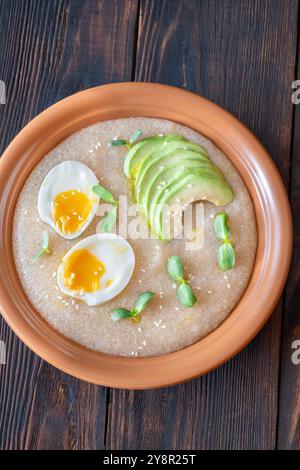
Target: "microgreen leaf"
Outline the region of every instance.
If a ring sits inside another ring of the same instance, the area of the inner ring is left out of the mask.
[[[36,262],[34,261],[36,261],[46,253],[44,249],[40,249],[38,253],[32,258],[32,261]]]
[[[178,287],[177,294],[178,299],[182,305],[187,307],[191,307],[195,304],[197,300],[194,293],[193,292],[191,287],[185,282]]]
[[[47,231],[43,231],[42,233],[41,244],[41,248],[45,250],[48,250],[49,242],[49,233]]]
[[[32,258],[33,261],[37,261],[39,258],[45,254],[50,254],[49,243],[49,235],[47,231],[43,231],[40,243],[41,248],[37,254]]]
[[[137,314],[140,314],[146,307],[152,298],[154,294],[153,292],[147,291],[140,294],[139,295],[136,301],[134,309]]]
[[[129,142],[127,140],[121,139],[115,139],[117,140],[112,140],[111,142],[111,146],[116,146],[114,147],[121,146],[128,146]]]
[[[126,146],[128,150],[144,132],[140,129],[133,133],[128,141],[124,139],[113,139],[111,142],[111,146],[117,147],[122,146]]]
[[[225,271],[233,268],[235,264],[235,253],[233,248],[230,242],[225,242],[219,247],[218,254],[218,263],[220,268]]]
[[[140,294],[139,295],[136,300],[134,308],[131,310],[124,309],[122,308],[117,308],[113,310],[112,316],[112,320],[117,321],[121,319],[127,318],[131,318],[133,322],[137,322],[136,323],[140,321],[140,315],[141,313],[146,307],[152,298],[154,294],[153,292],[148,291]]]
[[[197,300],[195,295],[192,290],[192,289],[184,278],[183,266],[181,258],[177,255],[173,255],[168,259],[167,264],[167,270],[171,278],[177,282],[180,283],[179,287],[177,291],[177,297],[181,304],[187,307],[191,307],[195,304]]]
[[[111,317],[113,321],[117,321],[121,319],[132,317],[132,312],[126,309],[121,308],[118,308],[114,309]]]
[[[143,130],[139,129],[140,130],[135,131],[130,138],[129,143],[132,144],[143,134]]]
[[[167,270],[169,274],[172,279],[178,282],[182,282],[183,280],[184,275],[183,271],[183,267],[181,259],[179,256],[174,255],[169,258],[167,262]]]
[[[235,266],[235,252],[232,244],[229,239],[230,233],[230,229],[228,224],[228,220],[229,220],[228,216],[225,212],[221,212],[216,215],[214,219],[214,227],[216,235],[219,240],[223,241],[223,244],[219,247],[217,256],[218,264],[221,270],[225,271],[231,269]]]
[[[214,219],[214,227],[216,235],[218,239],[223,241],[227,240],[230,234],[230,229],[228,225],[228,216],[226,213],[222,212],[217,214],[216,215]]]
[[[102,186],[98,184],[92,187],[93,192],[105,202],[110,203],[116,205],[118,205],[118,202],[114,197],[107,189]]]
[[[102,220],[101,227],[103,232],[110,232],[111,230],[114,226],[116,222],[117,214],[117,207],[113,207]]]

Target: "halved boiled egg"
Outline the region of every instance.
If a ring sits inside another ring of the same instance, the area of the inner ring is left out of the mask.
[[[130,280],[134,270],[135,262],[135,256],[132,248],[128,241],[117,235],[110,233],[102,233],[87,237],[79,242],[66,253],[62,260],[57,272],[57,283],[59,288],[63,293],[72,297],[77,298],[85,302],[90,306],[94,306],[108,301],[115,297],[126,287]]]
[[[61,236],[67,239],[73,239],[79,236],[86,229],[93,219],[97,211],[99,204],[99,197],[92,192],[92,187],[98,183],[97,178],[91,169],[81,162],[75,161],[65,161],[52,168],[45,178],[41,186],[38,197],[38,210],[41,220],[45,222],[55,229]]]

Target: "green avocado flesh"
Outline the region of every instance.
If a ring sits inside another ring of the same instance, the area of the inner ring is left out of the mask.
[[[173,134],[148,137],[136,143],[130,148],[124,163],[124,172],[132,184],[133,196],[141,213],[145,218],[154,236],[163,240],[169,240],[173,238],[173,234],[169,226],[169,218],[171,213],[181,214],[186,207],[193,201],[202,200],[207,200],[218,206],[224,206],[233,200],[233,194],[231,189],[220,170],[210,161],[206,152],[200,145],[190,142],[182,136]]]

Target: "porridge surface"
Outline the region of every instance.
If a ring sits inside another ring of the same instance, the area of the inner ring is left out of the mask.
[[[28,178],[18,200],[14,220],[13,245],[16,265],[24,290],[34,306],[51,325],[66,336],[89,348],[114,355],[135,356],[149,356],[165,354],[182,348],[195,342],[217,327],[229,314],[238,302],[246,287],[251,274],[255,256],[257,240],[256,223],[251,199],[241,177],[225,155],[208,140],[194,131],[170,121],[146,118],[131,118],[102,122],[75,133],[44,157]],[[129,240],[135,252],[136,262],[134,274],[125,290],[114,299],[105,304],[90,308],[84,303],[66,296],[58,290],[56,283],[56,271],[64,254],[76,243],[87,236],[95,233],[100,218],[96,217],[86,231],[79,237],[72,241],[65,240],[47,225],[40,221],[37,209],[37,197],[43,179],[52,167],[65,160],[78,160],[89,166],[95,173],[100,183],[117,196],[130,194],[127,180],[123,172],[123,164],[126,152],[122,147],[110,147],[109,142],[115,137],[128,138],[138,129],[143,129],[143,136],[165,133],[178,133],[203,146],[208,153],[210,159],[222,170],[234,193],[234,201],[223,208],[228,213],[231,230],[231,239],[235,246],[236,258],[236,268],[226,272],[220,272],[216,259],[217,250],[220,243],[215,236],[213,226],[213,215],[223,209],[208,203],[204,203],[204,247],[198,251],[186,251],[183,239],[165,243],[155,240]],[[166,273],[166,261],[172,254],[181,255],[185,269],[185,274],[191,278],[191,285],[198,299],[197,304],[192,308],[185,308],[177,301],[175,285]],[[125,319],[118,322],[111,321],[111,310],[116,307],[131,308],[138,294],[146,289],[156,293],[148,307],[142,314],[140,324]],[[52,255],[40,258],[35,264],[31,258],[37,252],[42,233],[45,229],[49,231]]]

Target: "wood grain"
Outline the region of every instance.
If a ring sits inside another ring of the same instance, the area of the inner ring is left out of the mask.
[[[167,83],[192,90],[213,100],[233,113],[245,123],[262,141],[271,154],[287,185],[289,180],[290,151],[292,124],[292,107],[290,97],[290,85],[294,76],[297,36],[297,1],[238,1],[161,1],[141,0],[141,6],[135,79]],[[249,346],[229,363],[207,376],[186,384],[162,390],[132,392],[113,390],[110,396],[107,446],[117,449],[192,449],[274,449],[276,444],[277,415],[282,303],[281,302],[263,330]]]
[[[168,83],[194,91],[213,100],[233,113],[255,132],[270,152],[288,187],[291,174],[291,193],[295,224],[295,245],[294,260],[284,302],[279,304],[270,321],[250,345],[231,361],[207,376],[179,386],[153,391],[139,391],[109,390],[79,381],[57,370],[40,359],[19,341],[4,321],[0,320],[0,339],[5,341],[8,353],[6,366],[0,366],[0,449],[199,449],[257,449],[300,448],[299,410],[300,365],[297,369],[290,361],[291,341],[300,339],[299,298],[299,243],[300,231],[298,212],[300,204],[300,112],[296,107],[292,168],[290,162],[292,127],[291,83],[295,74],[298,20],[298,0],[225,0],[65,0],[0,0],[0,79],[5,81],[7,88],[7,105],[0,105],[0,154],[16,134],[31,118],[56,101],[79,90],[99,84],[132,79]],[[283,308],[285,313],[282,332],[281,325]],[[281,334],[283,340],[280,372]]]
[[[7,89],[7,104],[0,107],[0,154],[15,135],[31,118],[56,101],[81,89],[113,81],[131,80],[134,61],[138,0],[132,0],[69,0],[65,1],[57,0],[0,0],[0,79],[5,81]],[[8,353],[7,366],[0,366],[0,449],[56,449],[103,448],[105,444],[105,429],[107,390],[74,379],[43,362],[22,344],[2,319],[0,326],[0,339],[5,341]]]
[[[294,240],[292,264],[286,288],[286,294],[284,300],[284,307],[282,345],[280,387],[280,393],[278,431],[278,449],[300,449],[300,364],[294,364],[292,361],[292,354],[294,351],[291,344],[296,340],[300,341],[300,312],[299,308],[300,302],[300,222],[299,218],[300,210],[300,106],[299,104],[294,107],[294,126],[292,156],[290,197],[293,217],[294,229]],[[300,51],[299,47],[300,33],[299,29],[298,36],[298,58],[295,79],[300,79]],[[296,91],[291,88],[290,93]]]

